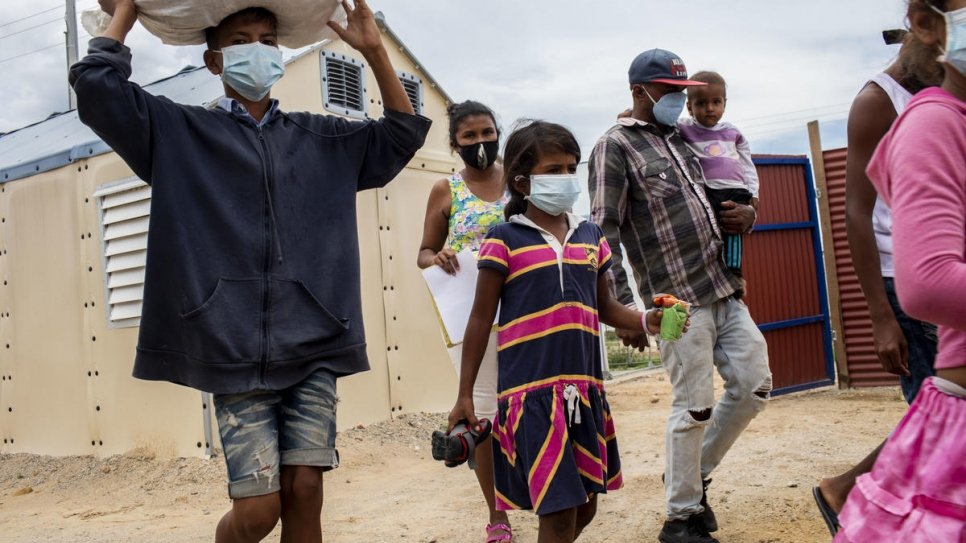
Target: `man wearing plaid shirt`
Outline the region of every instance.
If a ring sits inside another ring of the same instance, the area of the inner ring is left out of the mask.
[[[748,424],[764,408],[772,387],[765,341],[745,306],[735,295],[740,293],[741,281],[728,270],[723,257],[723,232],[738,234],[750,231],[756,219],[753,207],[726,201],[719,217],[705,196],[703,175],[697,160],[681,138],[675,124],[685,104],[684,87],[705,84],[689,80],[683,61],[669,51],[655,49],[639,54],[630,66],[629,81],[634,104],[630,117],[621,118],[596,144],[589,162],[592,217],[602,228],[613,251],[613,284],[619,300],[629,306],[635,303],[624,268],[621,242],[638,279],[641,298],[648,301],[656,293],[670,293],[692,304],[690,329],[678,342],[660,341],[662,361],[671,378],[673,401],[666,432],[666,499],[667,519],[658,538],[662,543],[716,543],[709,533],[717,530],[717,521],[707,502],[706,492],[710,474]],[[643,333],[617,330],[625,345],[647,346]],[[715,365],[725,381],[725,392],[716,403],[712,372]]]

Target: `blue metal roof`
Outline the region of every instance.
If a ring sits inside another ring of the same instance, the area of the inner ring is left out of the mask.
[[[110,148],[87,127],[81,123],[75,109],[65,113],[56,114],[45,120],[0,136],[0,183],[31,176],[65,166],[75,161],[110,152]],[[188,67],[174,76],[143,86],[151,94],[167,97],[175,102],[192,105],[205,105],[218,99],[224,94],[221,80],[203,68]]]

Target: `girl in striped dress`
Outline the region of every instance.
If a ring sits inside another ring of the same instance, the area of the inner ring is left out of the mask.
[[[616,437],[603,386],[600,350],[599,320],[619,328],[658,331],[662,312],[654,309],[644,314],[626,308],[611,296],[607,275],[611,262],[611,251],[598,226],[569,213],[581,188],[575,172],[580,156],[579,145],[566,127],[535,120],[508,137],[503,173],[512,197],[504,211],[507,221],[492,228],[481,245],[476,296],[464,339],[459,395],[449,419],[451,429],[460,419],[476,425],[472,390],[499,303],[498,354],[498,412],[494,427],[494,466],[497,509],[533,509],[539,516],[539,542],[573,542],[596,514],[596,495],[623,486]]]

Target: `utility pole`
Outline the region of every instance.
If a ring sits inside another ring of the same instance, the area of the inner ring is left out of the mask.
[[[78,41],[77,22],[75,0],[66,0],[66,12],[65,16],[66,22],[66,42],[67,64],[68,69],[78,61]],[[69,110],[76,109],[76,96],[72,88],[68,84],[69,102]]]

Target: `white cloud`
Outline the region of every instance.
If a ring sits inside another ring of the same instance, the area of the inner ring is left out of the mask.
[[[770,0],[660,2],[653,0],[616,0],[592,3],[569,0],[488,1],[450,0],[371,0],[372,7],[384,12],[389,24],[454,99],[477,99],[495,108],[507,129],[517,117],[538,117],[562,123],[574,129],[586,155],[599,135],[611,125],[617,112],[630,105],[626,71],[635,54],[656,46],[679,53],[691,71],[716,69],[729,81],[729,101],[726,116],[770,152],[806,152],[801,139],[807,119],[815,115],[830,121],[843,118],[849,102],[866,79],[887,65],[897,49],[882,44],[880,30],[902,26],[903,0],[817,0],[810,2],[785,2]],[[0,132],[32,123],[66,107],[66,70],[63,50],[56,48],[0,64],[6,84],[0,87]],[[172,74],[188,64],[200,65],[202,48],[166,47],[138,26],[128,40],[134,54],[134,81],[146,83]],[[0,41],[0,60],[56,42],[64,25],[53,24],[46,28]],[[0,7],[0,25],[43,9],[30,0],[5,0]],[[0,29],[0,36],[60,14],[56,11]],[[841,133],[841,123],[829,122],[832,141]],[[91,0],[80,0],[78,9],[94,5]],[[776,144],[789,145],[784,151],[774,149]]]
[[[831,120],[844,118],[850,100],[868,77],[886,67],[897,48],[883,45],[880,30],[901,26],[903,2],[821,0],[807,3],[754,0],[724,3],[701,0],[683,3],[630,0],[593,3],[567,1],[515,3],[495,0],[481,14],[467,1],[452,2],[443,10],[435,0],[411,0],[405,3],[388,2],[381,6],[389,22],[455,99],[476,98],[495,108],[506,122],[520,116],[542,117],[573,127],[586,155],[598,136],[611,125],[617,112],[631,105],[625,72],[638,52],[655,47],[669,49],[682,56],[690,70],[715,69],[729,81],[729,105],[726,118],[739,125],[747,119],[750,135],[764,143],[793,133],[804,133],[806,120],[813,117]],[[407,28],[432,28],[432,32],[407,33]],[[784,152],[804,152],[807,146],[797,145]]]

